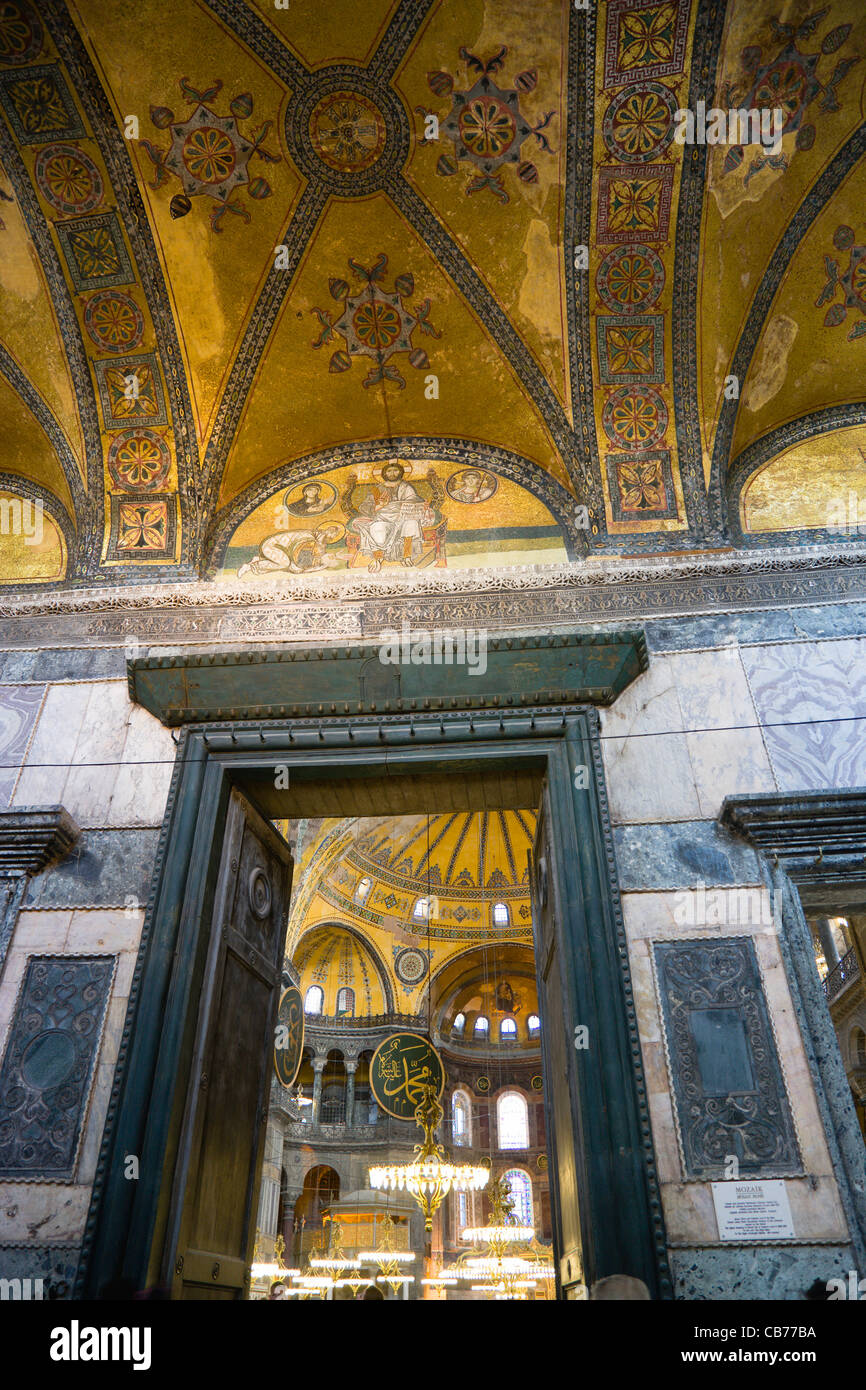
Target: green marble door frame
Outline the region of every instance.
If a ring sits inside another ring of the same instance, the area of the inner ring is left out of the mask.
[[[597,710],[566,701],[514,710],[489,709],[211,722],[186,725],[181,733],[82,1250],[76,1297],[96,1297],[105,1284],[123,1277],[145,1288],[162,1254],[164,1174],[173,1168],[208,939],[214,886],[231,787],[238,786],[265,815],[275,817],[274,766],[286,765],[295,794],[310,780],[309,798],[330,779],[372,778],[379,787],[408,786],[421,799],[426,778],[493,779],[546,778],[558,847],[558,901],[564,905],[561,942],[568,980],[562,1025],[571,1039],[577,1023],[589,1027],[590,1049],[576,1054],[575,1134],[580,1136],[580,1174],[589,1219],[583,1235],[586,1282],[617,1273],[643,1278],[655,1299],[672,1297],[660,1198],[602,767]],[[139,1156],[139,1181],[124,1177],[124,1157]],[[435,809],[418,800],[417,811]],[[314,800],[302,814],[316,814]]]

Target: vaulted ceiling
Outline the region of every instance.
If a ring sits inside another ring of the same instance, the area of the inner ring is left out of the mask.
[[[416,547],[385,553],[385,562],[481,565],[827,540],[857,541],[866,525],[866,161],[866,15],[861,0],[602,0],[585,12],[558,0],[334,0],[329,6],[233,0],[2,1],[0,21],[0,499],[43,500],[45,528],[38,544],[0,534],[0,577],[5,583],[162,579],[271,569],[285,586],[301,570],[354,564],[385,461],[396,458],[429,510]],[[782,110],[779,147],[677,143],[678,108]],[[261,541],[296,531],[267,552]]]

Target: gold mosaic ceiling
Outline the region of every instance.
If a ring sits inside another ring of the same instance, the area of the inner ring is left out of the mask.
[[[602,0],[586,14],[559,0],[336,0],[328,6],[153,0],[122,7],[104,0],[6,0],[0,21],[0,490],[45,508],[41,535],[0,535],[0,577],[8,582],[157,579],[248,570],[280,577],[322,568],[543,562],[607,552],[634,553],[849,538],[851,508],[866,521],[863,382],[866,347],[865,13],[861,0],[728,0]],[[779,148],[676,143],[676,109],[701,103],[783,111]],[[408,549],[370,529],[382,506],[378,467],[399,457],[421,517]]]
[[[319,983],[325,992],[325,1011],[334,1013],[340,987],[354,988],[356,1013],[416,1012],[432,977],[438,981],[434,994],[450,996],[469,971],[473,981],[472,998],[483,985],[486,968],[491,989],[506,964],[532,979],[532,919],[526,859],[535,833],[536,814],[531,811],[508,811],[396,816],[374,819],[324,819],[308,841],[302,835],[286,952],[300,972],[303,988]]]

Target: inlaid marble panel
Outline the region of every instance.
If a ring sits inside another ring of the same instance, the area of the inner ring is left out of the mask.
[[[77,1149],[98,1050],[115,964],[114,956],[69,957],[33,956],[28,962],[0,1071],[0,1178],[48,1178],[72,1180]]]
[[[866,638],[847,638],[836,641],[761,646],[742,649],[743,660],[763,729],[764,740],[781,791],[845,788],[864,784],[866,776]]]
[[[803,1169],[753,943],[747,936],[719,941],[656,942],[653,947],[672,1090],[678,1122],[686,1177],[720,1179],[731,1155],[737,1159],[741,1177],[792,1174]]]
[[[0,686],[0,806],[8,806],[19,767],[23,759],[45,690],[45,685]]]

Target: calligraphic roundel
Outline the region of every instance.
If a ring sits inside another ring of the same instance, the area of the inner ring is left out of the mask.
[[[302,1057],[304,1037],[304,1016],[302,996],[299,989],[291,984],[283,993],[280,1000],[275,1034],[274,1065],[277,1077],[281,1084],[289,1089],[296,1079]]]
[[[437,1100],[444,1090],[445,1072],[440,1056],[427,1038],[415,1033],[403,1032],[391,1035],[378,1046],[370,1064],[370,1088],[379,1106],[388,1114],[398,1119],[409,1120],[414,1119],[416,1109],[423,1100],[425,1084],[435,1084]]]

